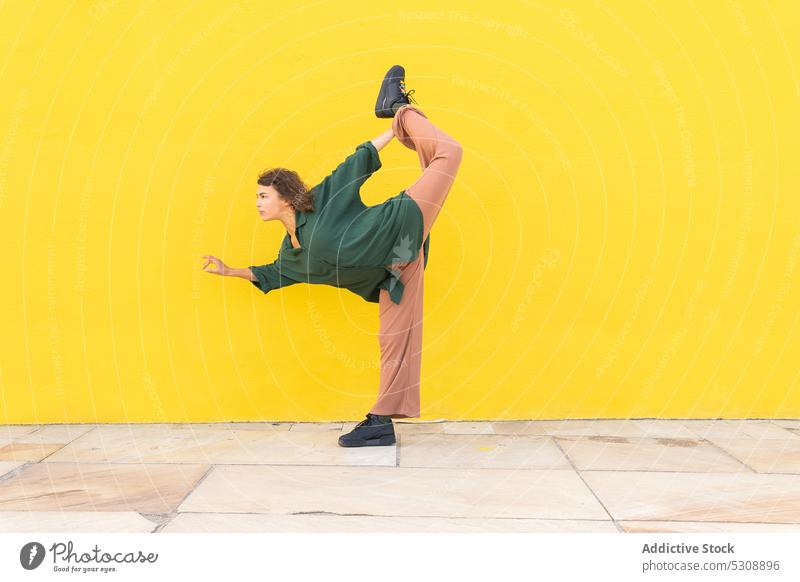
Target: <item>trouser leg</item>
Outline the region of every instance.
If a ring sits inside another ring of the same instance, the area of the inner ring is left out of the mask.
[[[380,384],[378,398],[370,413],[396,418],[415,417],[420,416],[420,390],[424,270],[423,266],[424,256],[421,248],[417,260],[400,267],[400,278],[405,287],[400,304],[395,304],[391,299],[387,290],[381,289],[379,297],[379,311],[380,321],[379,340],[381,355]]]
[[[417,152],[423,172],[419,179],[405,190],[408,195],[416,201],[422,212],[424,221],[423,241],[426,238],[445,201],[453,183],[462,159],[462,146],[457,141],[430,122],[424,113],[412,105],[407,105],[397,111],[393,120],[393,129],[399,141],[407,147]]]

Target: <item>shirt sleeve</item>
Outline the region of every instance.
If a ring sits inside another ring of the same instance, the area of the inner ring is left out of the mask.
[[[280,265],[280,256],[274,262],[259,266],[249,266],[250,271],[255,275],[256,280],[250,282],[265,294],[272,290],[291,285],[297,283],[298,281],[287,276],[281,272]]]
[[[364,182],[376,171],[382,166],[378,151],[370,140],[356,146],[355,151],[336,167],[318,186],[315,201],[320,209],[332,201],[348,203],[354,200],[361,202],[359,191]]]

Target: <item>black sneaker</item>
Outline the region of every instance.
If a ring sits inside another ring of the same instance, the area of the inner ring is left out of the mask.
[[[393,65],[386,74],[382,82],[375,106],[375,113],[378,118],[392,118],[399,107],[405,104],[416,103],[411,96],[414,90],[406,92],[404,79],[405,73],[404,68],[400,65]]]
[[[391,418],[387,416],[381,416],[368,413],[365,420],[356,425],[352,431],[339,437],[338,442],[340,446],[347,447],[372,446],[392,445],[396,443],[394,427]]]

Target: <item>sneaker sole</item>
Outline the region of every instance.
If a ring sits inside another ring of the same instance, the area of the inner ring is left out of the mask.
[[[339,442],[340,446],[348,447],[371,446],[381,446],[392,445],[396,443],[396,439],[394,435],[385,435],[378,438],[372,439],[361,439],[347,443]]]

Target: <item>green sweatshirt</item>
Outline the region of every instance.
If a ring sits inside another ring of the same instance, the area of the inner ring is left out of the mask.
[[[296,211],[296,236],[301,248],[293,249],[288,231],[274,262],[259,266],[248,266],[258,280],[251,282],[264,293],[297,283],[325,284],[347,289],[370,302],[379,302],[379,289],[386,289],[394,303],[400,303],[404,288],[399,271],[391,264],[415,261],[423,242],[423,215],[417,203],[403,191],[380,204],[368,207],[362,202],[359,191],[364,182],[382,165],[377,150],[370,140],[361,144],[329,175],[313,189],[314,211],[307,213]],[[424,242],[424,268],[428,265],[429,235]]]

